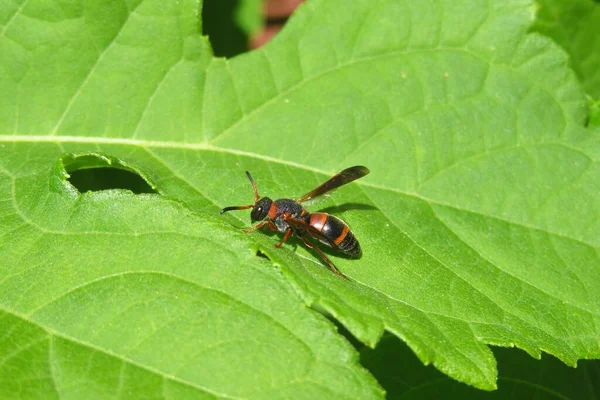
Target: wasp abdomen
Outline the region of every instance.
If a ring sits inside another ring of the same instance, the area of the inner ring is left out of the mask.
[[[362,254],[360,246],[355,236],[346,223],[334,216],[324,213],[314,213],[310,215],[309,225],[319,231],[325,240],[321,240],[324,244],[337,249],[346,254],[354,258],[359,258]]]

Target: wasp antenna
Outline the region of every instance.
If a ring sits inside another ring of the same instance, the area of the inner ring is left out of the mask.
[[[259,196],[257,188],[254,180],[249,171],[246,171],[246,174],[252,185],[254,191],[255,199],[255,203],[258,202],[259,198]]]
[[[226,212],[236,210],[242,210],[252,208],[255,206],[253,205],[247,205],[245,206],[231,206],[223,208],[220,212],[221,215]]]

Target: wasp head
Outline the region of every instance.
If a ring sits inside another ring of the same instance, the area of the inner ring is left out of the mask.
[[[251,212],[251,221],[254,222],[264,220],[268,215],[269,210],[273,202],[269,197],[263,197],[255,204]]]

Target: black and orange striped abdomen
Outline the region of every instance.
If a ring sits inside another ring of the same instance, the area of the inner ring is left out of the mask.
[[[359,258],[362,254],[360,246],[355,236],[346,223],[334,216],[324,213],[311,213],[308,224],[318,231],[322,237],[317,237],[321,242],[346,254],[354,258]]]

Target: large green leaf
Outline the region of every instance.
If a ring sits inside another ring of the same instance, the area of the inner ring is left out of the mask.
[[[182,394],[233,397],[376,397],[382,393],[356,362],[356,355],[320,316],[300,305],[300,300],[337,318],[360,340],[374,346],[385,329],[404,339],[423,362],[431,362],[448,375],[481,388],[494,389],[497,374],[494,357],[487,345],[518,346],[537,358],[544,350],[573,366],[577,359],[600,357],[599,132],[583,129],[588,106],[561,50],[546,38],[527,33],[534,11],[530,1],[480,2],[343,1],[313,0],[304,5],[277,38],[263,49],[227,61],[215,57],[198,31],[198,3],[157,1],[82,3],[25,2],[3,6],[0,76],[0,218],[2,238],[0,274],[4,370],[0,375],[16,385],[1,385],[8,396],[25,389],[35,394],[53,390],[62,397],[105,396],[142,391],[148,397],[164,386],[166,398]],[[373,173],[320,204],[322,208],[339,212],[359,237],[365,254],[360,261],[331,257],[350,280],[339,279],[296,241],[276,250],[274,235],[238,232],[249,223],[247,213],[217,216],[221,206],[250,203],[253,193],[242,171],[251,170],[261,193],[275,198],[300,195],[341,168],[356,164],[368,165]],[[66,172],[101,165],[127,169],[142,175],[159,194],[135,195],[122,189],[79,194],[66,180]],[[279,269],[254,255],[259,248]]]

